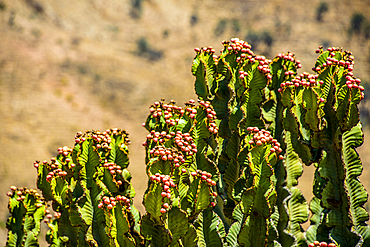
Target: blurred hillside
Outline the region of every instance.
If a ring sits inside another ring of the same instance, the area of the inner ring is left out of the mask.
[[[320,1],[272,0],[247,1],[235,0],[224,1],[218,0],[167,1],[153,0],[77,0],[50,1],[46,0],[0,0],[0,180],[2,184],[0,191],[0,242],[5,243],[6,239],[7,198],[5,194],[10,185],[36,187],[36,172],[32,165],[35,160],[45,160],[55,156],[58,147],[67,145],[72,147],[76,131],[92,129],[104,130],[111,127],[125,128],[131,135],[131,164],[129,168],[133,176],[133,184],[137,192],[134,204],[143,212],[141,202],[147,179],[145,174],[144,153],[141,143],[145,140],[146,132],[141,126],[148,113],[149,105],[162,98],[176,100],[180,105],[191,98],[196,98],[193,91],[194,77],[189,73],[194,53],[193,48],[211,45],[220,51],[222,40],[238,37],[251,43],[256,54],[261,54],[271,59],[279,52],[293,51],[304,67],[299,72],[310,71],[317,56],[314,52],[318,46],[339,46],[352,51],[355,57],[355,75],[367,84],[370,73],[370,2],[365,0]],[[365,138],[365,145],[359,149],[365,168],[362,180],[366,187],[370,189],[370,160],[365,158],[370,151],[370,142]],[[313,168],[309,166],[300,181],[303,192],[310,198],[312,180],[311,175]],[[366,117],[368,106],[366,101],[360,105]],[[370,131],[366,130],[365,137]]]

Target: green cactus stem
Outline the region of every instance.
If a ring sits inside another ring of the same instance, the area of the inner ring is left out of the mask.
[[[51,246],[68,246],[72,245],[85,246],[91,245],[128,246],[136,246],[142,244],[142,238],[139,233],[140,229],[138,223],[140,217],[132,202],[135,192],[130,182],[131,176],[127,169],[129,164],[128,151],[129,140],[128,135],[124,130],[116,129],[109,129],[103,132],[95,131],[79,132],[75,137],[75,144],[74,148],[63,147],[58,149],[59,155],[48,162],[37,162],[33,165],[38,169],[38,186],[47,201],[52,201],[52,207],[58,217],[48,223],[50,229],[47,240]]]
[[[239,246],[263,246],[266,244],[272,243],[276,240],[267,237],[275,230],[270,218],[274,211],[277,195],[273,182],[274,172],[273,168],[277,161],[283,157],[278,154],[281,152],[280,145],[266,130],[260,130],[256,127],[249,127],[248,130],[249,133],[241,143],[242,148],[238,154],[238,158],[242,172],[235,184],[233,192],[233,199],[242,207],[235,207],[233,215],[240,215],[240,208],[243,215],[243,220],[239,221],[240,216],[236,218],[236,222],[231,227],[228,234],[234,234],[232,230],[240,228],[240,233],[237,234]]]
[[[7,247],[34,246],[39,246],[38,237],[41,226],[41,221],[43,220],[46,213],[46,205],[44,199],[36,190],[24,188],[16,188],[15,186],[11,186],[11,190],[6,194],[9,198],[9,202],[8,206],[10,215],[6,224],[8,231],[8,236],[6,244]]]
[[[211,105],[214,107],[218,121],[217,122],[219,130],[218,137],[218,141],[220,148],[218,154],[218,167],[221,173],[222,179],[218,187],[222,197],[227,203],[223,205],[223,209],[217,211],[225,223],[226,231],[233,220],[232,213],[235,204],[231,198],[231,193],[235,182],[241,172],[240,167],[236,159],[240,141],[247,132],[247,127],[255,127],[264,128],[264,123],[261,114],[261,108],[263,100],[262,90],[264,89],[271,77],[269,65],[270,61],[262,56],[257,56],[252,52],[251,47],[247,42],[235,38],[230,41],[223,41],[224,48],[219,56],[215,55],[215,51],[212,47],[196,48],[196,56],[193,61],[192,72],[196,78],[195,85],[195,90],[200,100],[209,100]]]
[[[355,191],[350,187],[354,184],[345,179],[354,168],[358,166],[358,162],[352,163],[343,158],[349,155],[343,152],[350,152],[357,144],[349,144],[351,148],[344,149],[344,133],[356,127],[359,122],[358,104],[363,97],[363,87],[358,84],[362,81],[353,77],[353,57],[349,52],[336,48],[330,48],[325,52],[321,51],[314,68],[318,75],[305,74],[282,86],[280,90],[282,94],[283,104],[287,109],[285,113],[284,126],[299,141],[292,144],[303,161],[310,162],[311,149],[320,150],[320,158],[316,164],[317,169],[315,174],[314,187],[314,193],[316,197],[311,203],[310,208],[313,214],[311,220],[312,225],[307,232],[308,241],[316,240],[330,242],[334,240],[336,244],[343,246],[355,246],[364,240],[360,233],[351,230],[353,226],[353,220],[357,217],[354,213],[362,207],[364,202],[350,206],[351,197],[367,197],[365,190],[356,190],[356,193],[347,193],[347,191]],[[368,236],[365,229],[365,238]]]
[[[271,63],[272,82],[265,88],[265,102],[263,106],[263,116],[268,127],[274,136],[281,144],[282,153],[286,158],[282,161],[278,161],[274,168],[276,181],[275,184],[278,195],[275,212],[272,218],[278,230],[278,241],[283,246],[290,246],[294,245],[303,246],[307,246],[303,228],[302,229],[301,224],[307,221],[309,213],[307,203],[300,190],[296,187],[298,183],[298,179],[302,174],[303,170],[303,166],[294,148],[292,142],[296,136],[292,137],[292,132],[285,130],[283,125],[284,113],[284,106],[281,92],[283,87],[292,80],[299,77],[304,77],[304,74],[297,77],[297,71],[301,66],[300,61],[295,59],[295,54],[289,53],[279,53]]]
[[[219,173],[215,163],[217,143],[215,139],[218,129],[214,121],[216,114],[209,102],[201,101],[197,107],[195,101],[191,100],[183,107],[179,107],[172,101],[168,103],[156,102],[149,109],[150,113],[144,126],[149,132],[147,139],[143,144],[146,148],[147,173],[149,178],[148,188],[144,196],[143,203],[147,212],[142,221],[142,234],[148,238],[152,245],[158,246],[175,245],[185,246],[185,242],[190,244],[199,243],[203,237],[195,227],[194,222],[198,220],[203,211],[215,206],[217,193],[214,189],[218,180]],[[168,223],[169,220],[179,216],[184,219],[182,223]],[[153,233],[152,225],[158,226]],[[183,231],[178,232],[179,227],[183,228]],[[189,235],[190,239],[184,237]]]
[[[350,200],[350,207],[351,215],[353,215],[353,219],[354,227],[356,231],[361,237],[362,246],[370,245],[370,231],[369,227],[365,222],[369,220],[368,212],[364,209],[364,205],[368,198],[368,196],[363,186],[358,178],[361,174],[363,169],[359,156],[355,149],[363,143],[363,135],[362,128],[361,124],[358,124],[350,130],[345,132],[342,137],[343,149],[342,155],[344,160],[346,172],[345,184],[346,183]]]

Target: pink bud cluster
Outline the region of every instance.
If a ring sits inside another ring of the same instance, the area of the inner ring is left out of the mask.
[[[46,216],[47,219],[45,221],[46,224],[49,220],[51,220],[53,216],[51,215],[49,210],[45,210],[48,212]],[[54,218],[59,218],[61,217],[61,213],[59,212],[54,212]]]
[[[287,61],[289,61],[294,62],[297,68],[301,68],[302,66],[300,60],[296,60],[295,57],[296,56],[292,53],[288,52],[289,53],[284,54],[286,53],[280,53],[276,56],[279,58],[281,58]],[[289,72],[293,72],[294,71],[290,71]],[[288,72],[288,71],[287,71],[284,73]],[[286,73],[285,75],[287,75]]]
[[[211,193],[210,194],[211,200],[210,205],[213,207],[217,206],[216,205],[216,201],[217,193],[215,192]]]
[[[66,157],[72,152],[72,149],[67,147],[68,146],[63,146],[65,147],[59,147],[58,149],[58,153]]]
[[[67,157],[64,161],[65,161],[69,168],[70,169],[74,168],[76,165],[76,163],[75,165],[72,161],[71,163],[71,158]],[[51,167],[53,168],[53,164],[55,163],[55,158],[53,158],[51,159],[52,163]]]
[[[319,66],[312,68],[313,71],[318,72],[325,68],[329,66],[338,66],[343,67],[350,73],[352,73],[353,69],[354,62],[354,58],[348,50],[343,53],[341,48],[331,47],[328,48],[329,55],[324,63],[320,66]],[[341,53],[341,55],[343,60],[338,60],[334,57],[337,53]],[[316,53],[322,53],[322,47],[318,47],[320,48],[316,50]]]
[[[117,204],[118,203],[119,203],[129,210],[131,210],[130,203],[130,199],[124,196],[118,195],[115,197],[111,197],[105,196],[103,197],[101,202],[98,204],[98,208],[102,208],[106,207],[109,210],[113,209]]]
[[[318,82],[321,86],[324,82],[322,80],[318,81],[317,82],[318,75],[312,75],[306,72],[305,72],[301,74],[300,74],[290,81],[284,82],[280,84],[280,88],[277,90],[280,92],[282,92],[284,88],[291,86],[296,87],[302,86],[305,87],[313,87],[317,85]]]
[[[319,46],[318,49],[315,50],[316,53],[319,54],[323,53],[323,46]]]
[[[204,107],[204,109],[207,113],[207,125],[208,129],[211,133],[216,134],[218,133],[218,128],[214,120],[218,117],[216,117],[216,113],[213,108],[209,101],[199,101],[199,105],[203,107]]]
[[[68,150],[68,156],[64,156],[64,153],[61,159],[56,164],[56,159],[55,157],[51,158],[51,162],[50,164],[46,161],[47,160],[43,161],[43,165],[49,170],[51,170],[46,177],[46,179],[49,183],[51,181],[52,177],[57,176],[61,177],[65,177],[68,173],[67,171],[62,169],[63,167],[69,169],[73,169],[76,165],[72,162],[69,154],[71,149],[70,149],[66,147],[62,148],[58,148],[63,152],[63,150]],[[34,167],[38,169],[40,165],[40,161],[35,161],[34,163]]]
[[[197,170],[190,173],[194,178],[200,178],[200,182],[206,182],[209,187],[217,185],[215,181],[210,178],[212,178],[212,174],[205,171]],[[216,204],[216,202],[217,192],[212,192],[210,187],[210,194],[211,200],[210,204],[213,208]]]
[[[157,118],[162,116],[163,115],[167,124],[171,126],[175,126],[179,120],[178,116],[182,116],[185,112],[185,111],[182,107],[174,105],[174,104],[173,100],[170,104],[165,104],[162,102],[156,102],[151,106],[149,110],[152,117]]]
[[[46,223],[48,223],[50,219],[51,220],[53,217],[53,216],[48,209],[44,211],[46,212],[46,218],[48,218],[43,221]],[[54,218],[59,218],[61,217],[61,213],[59,212],[54,212]]]
[[[98,133],[90,135],[96,144],[96,149],[100,149],[102,148],[106,150],[109,149],[109,150],[111,149],[110,145],[111,141],[111,137],[106,133],[105,135]]]
[[[200,48],[202,49],[198,48],[193,49],[198,53],[200,53],[202,51],[206,53],[215,53],[215,49],[211,48],[213,47],[211,46],[207,47],[204,47]]]
[[[45,211],[46,215],[45,214],[46,218],[44,221],[46,223],[47,223],[51,220],[53,216],[50,214],[50,210],[46,209]]]
[[[258,70],[265,75],[268,79],[272,79],[272,75],[270,74],[270,70],[269,65],[272,61],[267,59],[263,56],[255,56],[252,50],[250,50],[251,48],[250,44],[244,41],[237,38],[234,38],[229,41],[231,42],[225,41],[223,41],[224,46],[227,51],[232,54],[233,53],[237,55],[236,62],[239,63],[243,64],[247,61],[248,63],[253,64],[257,61],[259,62]],[[240,79],[244,79],[248,74],[246,74],[239,72],[239,77]]]
[[[164,131],[160,132],[157,132],[153,130],[146,136],[147,141],[143,143],[143,146],[147,146],[148,143],[151,142],[158,144],[161,144],[173,138],[174,135],[175,137],[175,133],[173,132],[168,133]]]
[[[82,132],[78,132],[75,136],[75,143],[77,143],[77,144],[85,141],[86,139],[85,135],[84,137]]]
[[[209,173],[205,171],[197,170],[198,171],[190,172],[191,176],[196,177],[202,179],[200,180],[205,182],[210,186],[215,186],[216,184],[217,183],[210,178],[212,178],[212,174]]]
[[[192,119],[194,119],[197,113],[197,110],[194,104],[196,102],[193,100],[189,100],[189,102],[188,103],[184,103],[186,104],[185,111],[185,115],[189,116]]]
[[[351,89],[352,88],[357,88],[361,91],[364,91],[364,87],[360,85],[361,81],[361,79],[357,78],[356,79],[349,75],[347,75],[346,78],[347,81],[346,82],[347,87]]]
[[[178,148],[180,150],[186,155],[190,155],[190,156],[198,152],[197,151],[197,150],[195,142],[194,143],[192,136],[191,138],[190,133],[182,133],[181,131],[177,131],[177,132],[174,138],[175,142],[175,144]]]
[[[203,52],[207,54],[211,54],[213,58],[215,63],[219,62],[218,61],[218,58],[216,54],[215,56],[215,49],[211,46],[208,47],[196,48],[194,50],[197,54],[201,54],[199,53]]]
[[[159,156],[160,159],[164,161],[170,161],[176,168],[180,167],[180,165],[185,163],[185,158],[183,154],[176,149],[167,148],[162,146],[158,146],[150,150],[150,155],[151,154],[154,156]]]
[[[65,156],[64,155],[58,160],[58,164],[55,157],[51,158],[51,163],[49,164],[46,160],[42,162],[45,165],[50,169],[56,169],[60,166],[67,165],[65,166],[69,168],[70,169],[74,168],[77,165],[73,163],[70,157],[71,149],[65,147],[63,148],[59,148],[58,150],[62,149],[62,150],[66,148],[68,151],[69,155]],[[40,163],[40,161],[35,161],[34,163],[34,167],[37,168],[39,167]]]
[[[68,174],[67,171],[63,171],[62,169],[58,168],[57,169],[50,171],[46,177],[46,181],[50,182],[53,177],[55,176],[64,177]]]
[[[48,175],[46,177],[46,181],[50,182],[52,178],[57,176],[61,177],[65,177],[68,173],[67,171],[62,169],[64,164],[64,163],[57,164],[56,162],[56,158],[51,158],[51,162],[50,164],[46,161],[47,160],[43,161],[43,165],[46,166],[49,171]],[[67,169],[71,169],[75,167],[76,166],[75,164],[71,162],[71,159],[63,154],[63,158],[67,165],[65,166]],[[40,163],[40,161],[36,161],[35,163],[34,161],[34,167],[37,168],[39,167]],[[71,149],[70,149],[66,147],[62,148],[58,148],[63,150],[60,151],[67,150],[68,150],[68,155],[71,151]]]
[[[147,137],[147,141],[143,143],[144,147],[148,145],[148,142],[152,141],[157,144],[161,144],[168,140],[173,139],[174,140],[175,148],[168,148],[161,146],[157,146],[149,151],[151,155],[158,156],[163,160],[166,161],[168,160],[173,162],[176,167],[180,167],[180,163],[185,163],[186,157],[194,155],[197,151],[196,145],[189,133],[182,133],[181,131],[177,131],[177,133],[173,132],[168,133],[164,131],[160,133],[158,132],[152,131]]]
[[[360,99],[364,99],[364,87],[360,86],[361,80],[357,78],[356,80],[353,75],[354,57],[351,52],[347,51],[343,52],[341,48],[331,47],[330,47],[326,50],[330,53],[326,60],[321,66],[317,66],[317,67],[312,69],[317,72],[318,72],[325,68],[329,66],[337,66],[345,68],[344,73],[346,80],[346,84],[349,89],[356,88],[360,89]],[[337,54],[340,53],[343,60],[339,60],[335,58],[336,54]],[[323,53],[322,47],[318,47],[320,48],[316,50],[316,53]],[[323,102],[321,98],[320,97],[320,101]]]
[[[38,161],[33,162],[35,163],[33,164],[36,169],[39,167],[40,163],[40,161],[36,160]]]
[[[259,128],[255,127],[248,127],[247,129],[253,136],[249,143],[252,146],[261,146],[267,144],[271,144],[270,152],[272,153],[276,153],[276,155],[279,159],[283,159],[283,155],[277,155],[282,152],[282,150],[278,141],[272,137],[269,131],[263,130],[259,130]]]
[[[131,144],[130,140],[128,139],[128,135],[126,131],[117,128],[113,128],[111,129],[107,129],[107,130],[103,132],[97,131],[87,131],[84,135],[82,132],[78,132],[75,137],[75,142],[76,144],[80,144],[85,141],[89,138],[93,139],[97,149],[101,149],[102,148],[106,150],[110,150],[111,149],[110,144],[112,140],[112,136],[119,135],[123,136],[124,143],[128,145]]]
[[[272,79],[272,75],[270,73],[270,68],[271,60],[266,59],[264,56],[256,56],[255,58],[258,62],[259,60],[259,66],[257,67],[259,71],[265,75],[268,79]]]
[[[171,188],[175,188],[176,186],[176,185],[173,181],[169,175],[165,175],[157,173],[155,175],[151,175],[150,178],[151,181],[158,183],[162,186],[162,190],[161,195],[163,199],[166,198],[170,199],[171,197]],[[169,204],[167,203],[163,203],[161,210],[160,209],[161,213],[165,213],[169,207]]]
[[[115,177],[116,174],[122,174],[122,171],[121,166],[118,165],[114,163],[109,163],[105,162],[103,165],[103,167],[108,169],[111,175]],[[121,180],[117,180],[116,182],[118,185],[122,185],[122,181]]]
[[[26,187],[22,187],[18,188],[15,186],[11,186],[10,189],[12,191],[9,191],[5,194],[9,197],[15,197],[17,201],[22,201],[26,199],[27,194],[34,196],[36,200],[36,202],[35,206],[38,208],[42,206],[43,205],[42,202],[44,199],[45,198],[41,197],[37,190],[33,189],[27,189]]]
[[[242,57],[246,57],[246,54],[252,56],[254,55],[252,50],[251,49],[251,45],[244,41],[237,38],[233,38],[229,41],[222,41],[222,43],[227,51],[230,53],[239,54],[240,52],[245,55],[245,56]],[[240,61],[240,56],[239,59]],[[237,61],[238,63],[238,60]]]
[[[329,244],[325,242],[314,241],[314,243],[311,243],[307,246],[312,247],[316,246],[323,247],[336,247],[338,246],[333,243],[329,243]]]
[[[241,79],[245,79],[243,78],[248,77],[248,73],[242,70],[242,69],[240,70],[239,71],[239,78]]]

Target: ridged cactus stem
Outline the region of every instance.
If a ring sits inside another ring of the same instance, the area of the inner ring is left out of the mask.
[[[310,75],[306,73],[281,86],[282,100],[285,108],[284,128],[292,133],[292,145],[304,162],[316,162],[316,170],[313,190],[315,197],[310,204],[310,208],[313,214],[311,220],[312,225],[307,232],[307,239],[312,242],[315,240],[333,242],[342,246],[354,246],[362,242],[360,234],[352,230],[353,225],[352,218],[356,217],[354,208],[350,210],[349,199],[360,194],[367,196],[365,191],[358,191],[352,194],[347,192],[353,190],[346,188],[354,183],[344,182],[348,172],[352,171],[354,163],[347,163],[343,157],[348,156],[343,149],[345,143],[343,137],[344,133],[354,128],[359,122],[358,104],[363,97],[363,87],[359,86],[360,80],[353,77],[353,57],[350,53],[337,48],[330,48],[325,52],[321,51],[314,68],[318,75]],[[356,146],[352,143],[352,148],[346,148],[351,149]]]
[[[6,194],[9,198],[9,202],[8,206],[10,215],[6,224],[8,231],[8,238],[5,246],[10,247],[33,246],[39,246],[38,237],[41,227],[41,221],[43,220],[46,213],[46,205],[44,200],[42,197],[36,190],[24,188],[18,188],[14,186],[11,186],[11,190]]]
[[[241,143],[242,148],[238,156],[238,161],[243,164],[241,176],[236,181],[233,192],[233,197],[238,203],[234,210],[233,215],[238,216],[240,208],[244,215],[243,219],[237,221],[230,229],[229,234],[235,234],[235,231],[240,230],[237,238],[239,246],[259,246],[270,245],[276,242],[275,236],[275,227],[271,220],[271,216],[274,211],[277,195],[273,181],[274,175],[274,167],[276,163],[280,158],[280,144],[271,136],[269,131],[264,130],[260,130],[256,127],[249,127],[247,131],[250,132]]]
[[[222,41],[224,47],[219,56],[215,55],[215,50],[211,47],[195,48],[197,54],[193,61],[192,72],[196,78],[195,85],[195,90],[200,100],[209,100],[215,110],[218,121],[217,122],[219,130],[218,136],[219,150],[217,163],[223,179],[218,187],[222,197],[226,202],[220,215],[224,220],[225,223],[232,223],[233,218],[232,213],[236,203],[232,199],[232,191],[235,183],[241,173],[241,167],[237,160],[237,155],[241,141],[247,133],[247,127],[254,127],[264,128],[264,123],[261,117],[261,109],[263,98],[261,93],[271,78],[269,64],[269,60],[262,56],[255,55],[247,42],[237,39],[231,39],[231,41]]]
[[[135,193],[130,182],[131,176],[127,169],[129,163],[128,152],[129,139],[127,134],[124,130],[116,129],[109,129],[103,132],[95,131],[79,132],[75,137],[75,144],[74,148],[63,147],[58,149],[59,155],[48,162],[35,162],[34,166],[38,171],[38,179],[37,184],[47,201],[51,201],[53,209],[56,213],[54,220],[49,220],[48,224],[50,229],[47,235],[47,240],[51,246],[68,246],[72,245],[85,246],[92,244],[111,246],[136,246],[141,244],[142,238],[139,234],[138,222],[140,217],[138,212],[131,203]]]
[[[297,76],[297,69],[301,67],[300,61],[296,59],[294,54],[290,53],[279,53],[273,60],[271,64],[272,82],[265,88],[265,94],[266,100],[263,106],[263,114],[265,121],[273,135],[281,144],[282,153],[286,158],[282,161],[278,161],[274,168],[275,174],[275,184],[278,195],[276,209],[272,218],[277,228],[279,236],[278,241],[283,246],[290,246],[294,245],[303,246],[307,246],[307,244],[301,224],[308,220],[308,205],[300,190],[296,187],[298,183],[298,178],[302,175],[303,167],[292,144],[292,137],[291,132],[285,130],[283,125],[284,113],[284,106],[281,93],[283,87]]]
[[[361,175],[363,168],[358,154],[355,149],[363,143],[363,136],[362,127],[359,123],[349,131],[345,132],[342,137],[342,141],[343,145],[342,154],[345,165],[346,173],[345,183],[348,190],[348,194],[350,199],[350,209],[353,220],[354,227],[356,231],[361,237],[362,246],[366,246],[370,245],[370,228],[365,222],[369,220],[369,213],[365,210],[364,205],[368,201],[368,196],[364,187],[361,183],[358,177]]]
[[[208,244],[212,242],[222,243],[222,235],[212,235],[210,231],[216,230],[203,225],[211,222],[204,222],[203,218],[216,221],[212,227],[223,229],[223,223],[209,208],[213,208],[216,204],[217,193],[215,189],[219,178],[219,173],[215,163],[217,143],[215,139],[218,129],[214,121],[216,114],[209,102],[201,101],[197,107],[194,100],[190,100],[184,107],[177,106],[173,101],[168,103],[156,102],[150,107],[150,113],[144,126],[149,132],[147,139],[143,144],[146,148],[147,173],[149,178],[148,188],[144,196],[143,203],[147,212],[142,221],[142,233],[153,246],[184,246],[196,244]],[[153,225],[157,226],[155,231]]]

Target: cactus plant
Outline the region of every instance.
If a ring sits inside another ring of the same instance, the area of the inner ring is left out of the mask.
[[[197,55],[194,61],[192,70],[196,78],[195,89],[200,99],[209,99],[214,106],[220,120],[220,135],[227,144],[223,146],[218,164],[226,170],[224,178],[229,189],[227,195],[230,199],[236,180],[240,174],[237,156],[241,149],[238,145],[248,127],[260,126],[261,120],[279,141],[285,154],[285,160],[275,166],[275,185],[279,202],[272,217],[274,225],[271,229],[277,228],[277,241],[284,246],[298,245],[307,246],[309,240],[333,241],[344,246],[351,246],[368,241],[367,225],[363,222],[369,218],[363,206],[368,196],[356,177],[360,175],[362,167],[354,148],[361,144],[361,137],[356,141],[351,141],[346,145],[344,134],[353,129],[350,136],[362,136],[361,127],[356,125],[359,121],[358,104],[363,97],[363,87],[359,85],[360,80],[353,77],[353,58],[350,53],[337,48],[330,48],[326,53],[319,49],[320,55],[313,70],[320,74],[312,75],[306,73],[296,76],[296,71],[301,65],[292,54],[279,54],[272,63],[254,55],[248,44],[237,39],[232,39],[231,42],[223,42],[225,47],[220,56],[215,56],[211,48],[196,49]],[[307,239],[300,225],[308,219],[307,203],[299,190],[295,187],[303,169],[300,160],[307,165],[323,166],[316,173],[314,192],[317,197],[310,203],[313,216],[311,220],[312,226],[307,232]],[[256,75],[256,69],[245,72],[254,61],[259,59],[258,69],[266,74],[267,86],[259,88],[257,84],[262,82]],[[263,120],[260,116],[262,94],[264,92]],[[359,218],[356,224],[355,231],[351,231],[352,219]],[[231,220],[230,209],[226,205],[223,211]],[[343,163],[342,160],[348,160],[349,153],[355,162]],[[328,192],[334,188],[338,190],[337,194]],[[351,201],[351,210],[347,200],[347,195]],[[328,196],[322,200],[321,195],[324,191],[328,191],[322,196]],[[356,167],[356,172],[350,173],[353,167]],[[230,142],[234,145],[229,152]],[[252,107],[246,107],[253,100]],[[333,169],[332,173],[328,170],[322,175],[326,169]],[[334,160],[333,164],[329,164],[328,160]],[[266,240],[274,235],[266,235]],[[320,213],[320,220],[315,216]],[[231,203],[231,209],[236,205]],[[336,208],[341,204],[341,209]],[[242,101],[239,95],[243,95]],[[341,148],[346,147],[346,151]]]
[[[355,169],[361,169],[358,156],[351,154],[355,162],[347,158],[362,141],[362,132],[359,120],[358,104],[363,98],[363,87],[359,85],[361,80],[354,77],[353,72],[354,59],[351,53],[338,48],[329,48],[324,53],[321,49],[314,69],[318,74],[318,82],[305,87],[299,86],[294,89],[302,88],[302,100],[307,104],[302,107],[308,112],[303,112],[304,120],[300,124],[301,133],[306,136],[311,147],[322,150],[321,159],[317,164],[314,183],[314,191],[315,197],[310,206],[313,216],[320,214],[322,218],[314,223],[307,233],[308,237],[314,232],[324,240],[333,240],[338,244],[344,246],[354,246],[362,242],[368,242],[368,227],[360,228],[364,231],[359,231],[357,226],[364,223],[357,212],[361,212],[364,202],[354,203],[359,198],[368,196],[360,183],[354,184],[359,172],[351,172]],[[352,201],[351,206],[348,201]],[[355,226],[352,219],[356,222]],[[353,225],[355,229],[352,232]]]
[[[215,139],[218,129],[214,121],[215,113],[211,105],[207,102],[201,102],[197,107],[191,99],[184,108],[176,105],[173,101],[169,103],[155,102],[150,109],[151,113],[144,125],[149,132],[147,141],[143,144],[146,148],[147,173],[150,179],[148,189],[145,194],[143,203],[147,211],[146,220],[142,222],[142,229],[144,236],[152,225],[159,225],[160,234],[150,235],[152,245],[157,246],[169,245],[174,246],[178,245],[183,246],[185,241],[189,241],[189,237],[193,243],[201,243],[208,244],[210,240],[221,243],[220,236],[215,233],[211,239],[206,237],[209,232],[204,232],[200,229],[211,222],[204,222],[204,219],[212,219],[218,227],[222,228],[223,224],[209,208],[215,206],[217,193],[213,190],[219,178],[219,172],[214,162],[217,145]],[[189,231],[194,231],[190,237],[184,235]],[[162,237],[154,241],[154,237]],[[211,230],[207,228],[202,230]]]
[[[278,195],[275,218],[274,217],[279,235],[278,240],[283,246],[292,246],[295,242],[299,246],[307,246],[307,241],[303,230],[301,224],[307,221],[309,213],[306,201],[301,192],[297,187],[298,179],[302,174],[303,170],[303,166],[295,149],[293,148],[296,137],[289,131],[284,129],[283,123],[284,115],[284,109],[280,85],[284,85],[296,76],[298,70],[301,66],[300,61],[295,59],[295,54],[289,53],[279,53],[271,63],[271,72],[273,77],[271,83],[265,88],[265,101],[263,107],[263,116],[275,138],[282,144],[282,149],[285,157],[283,161],[279,161],[275,167],[276,181],[276,187]]]
[[[19,188],[12,186],[10,191],[7,194],[9,198],[9,210],[10,216],[6,224],[8,231],[8,238],[5,246],[34,246],[38,245],[38,236],[40,232],[41,223],[46,213],[46,207],[45,202],[42,197],[36,190],[24,188]]]
[[[182,107],[171,101],[166,104],[164,99],[149,106],[149,114],[143,126],[149,132],[144,143],[148,186],[142,198],[146,213],[141,217],[132,200],[135,194],[130,181],[128,150],[128,134],[122,129],[109,129],[103,132],[91,131],[76,133],[74,148],[63,147],[58,149],[59,154],[49,162],[34,162],[38,175],[37,186],[42,192],[42,198],[33,190],[11,188],[9,203],[10,217],[7,224],[9,231],[7,246],[36,245],[43,217],[49,228],[46,239],[50,246],[282,246],[368,246],[370,241],[369,226],[365,223],[369,218],[364,206],[368,196],[358,177],[362,172],[362,165],[356,150],[363,142],[363,134],[357,107],[364,95],[360,80],[353,75],[353,55],[339,48],[318,49],[319,56],[314,68],[315,74],[297,73],[301,65],[293,53],[280,53],[272,60],[254,54],[247,42],[236,38],[223,42],[221,53],[218,57],[212,47],[197,48],[192,67],[198,101],[190,100]],[[297,186],[305,165],[316,166],[313,190],[315,196],[309,205]],[[311,209],[310,227],[305,232],[301,225],[308,220]],[[47,207],[47,203],[51,203],[54,218]]]
[[[132,199],[135,194],[130,182],[131,176],[127,169],[129,162],[127,146],[130,142],[125,131],[118,129],[109,129],[104,132],[95,131],[79,132],[75,137],[75,144],[74,148],[63,147],[58,149],[59,155],[48,162],[35,162],[34,166],[38,169],[38,179],[37,184],[47,201],[51,201],[56,216],[54,220],[48,220],[49,230],[47,240],[51,246],[65,246],[76,245],[80,246],[95,245],[112,245],[116,244],[128,246],[134,246],[142,241],[139,233],[138,221],[140,217],[138,212],[132,204]]]
[[[257,56],[250,50],[251,46],[246,42],[236,39],[232,39],[231,42],[223,42],[224,48],[219,57],[215,56],[212,48],[196,49],[197,55],[194,60],[192,69],[193,73],[196,77],[195,89],[200,99],[209,99],[214,106],[218,118],[221,120],[219,140],[223,147],[218,162],[220,170],[224,172],[224,181],[226,189],[224,196],[226,199],[226,203],[223,208],[223,213],[229,223],[236,226],[234,215],[237,208],[238,198],[233,197],[233,192],[241,186],[238,182],[245,180],[251,179],[251,173],[245,175],[243,171],[248,163],[241,154],[242,152],[248,152],[246,148],[246,143],[242,141],[247,135],[251,127],[264,128],[266,121],[262,118],[261,111],[262,105],[264,98],[264,90],[273,77],[271,73],[270,66],[271,61],[262,56]],[[277,237],[276,226],[276,222],[270,220],[269,224],[270,234],[270,241],[275,241]],[[265,242],[267,234],[267,225],[263,234],[262,243]],[[268,176],[274,175],[270,181],[276,183],[275,173]],[[280,145],[277,141],[278,146],[276,151],[282,152]],[[253,231],[259,231],[251,225],[252,235],[253,237]],[[271,208],[266,210],[270,211],[269,216],[275,211]],[[234,240],[232,246],[239,246]],[[271,128],[273,135],[275,134],[274,128]],[[277,191],[274,189],[275,201]],[[241,222],[238,222],[239,225],[244,223],[245,219]],[[242,186],[249,188],[251,184]],[[281,169],[275,169],[275,171],[281,171]],[[244,245],[249,246],[252,242]],[[207,94],[201,92],[208,92]],[[278,163],[280,167],[281,162]],[[258,187],[255,189],[262,189]]]

